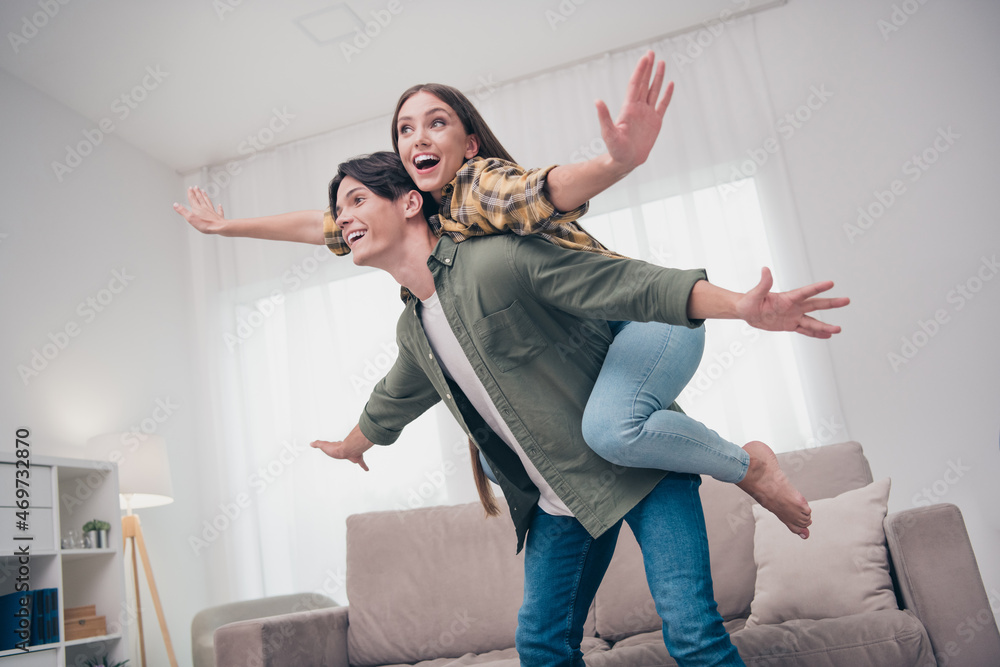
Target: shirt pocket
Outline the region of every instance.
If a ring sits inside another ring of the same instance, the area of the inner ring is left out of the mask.
[[[507,372],[529,362],[547,349],[548,345],[541,332],[524,310],[519,301],[515,301],[508,308],[484,317],[475,323],[473,328],[485,351],[495,366],[502,372]]]

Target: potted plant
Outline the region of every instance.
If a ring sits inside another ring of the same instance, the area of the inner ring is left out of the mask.
[[[83,530],[86,536],[90,541],[91,548],[107,548],[109,545],[109,532],[111,527],[110,523],[103,521],[94,519],[83,525]]]
[[[121,661],[116,663],[111,663],[106,660],[106,658],[91,658],[87,657],[83,663],[83,667],[127,667],[128,660]]]

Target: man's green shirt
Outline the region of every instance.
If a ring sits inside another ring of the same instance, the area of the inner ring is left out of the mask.
[[[445,236],[438,242],[428,262],[443,311],[472,367],[513,434],[539,472],[590,534],[596,537],[614,525],[662,479],[664,471],[616,466],[592,452],[581,434],[582,414],[612,339],[608,320],[655,321],[697,328],[702,322],[687,318],[687,300],[696,281],[708,278],[703,270],[669,270],[641,261],[565,249],[532,236],[499,235],[471,239],[458,243]],[[521,548],[539,495],[516,455],[487,427],[457,386],[446,378],[432,352],[419,315],[420,301],[410,298],[397,325],[398,358],[386,377],[376,386],[359,421],[362,433],[373,443],[386,445],[396,441],[403,427],[441,399],[480,448],[497,477],[508,504]]]

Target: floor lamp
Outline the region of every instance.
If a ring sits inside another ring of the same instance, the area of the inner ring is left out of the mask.
[[[140,558],[152,598],[171,667],[178,666],[156,585],[139,518],[132,510],[168,504],[173,502],[171,480],[165,443],[160,436],[138,436],[134,434],[108,434],[88,440],[88,446],[103,452],[102,458],[118,463],[120,503],[126,514],[122,519],[123,548],[126,553],[131,549],[132,575],[136,604],[136,613],[141,661],[141,667],[147,667],[139,585],[138,563]],[[145,438],[136,446],[132,445],[141,437]]]

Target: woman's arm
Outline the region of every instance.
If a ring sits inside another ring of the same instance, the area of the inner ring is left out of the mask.
[[[573,210],[623,178],[647,159],[659,133],[664,115],[673,93],[673,82],[668,83],[662,98],[658,100],[664,76],[665,64],[661,61],[654,66],[655,55],[650,51],[640,59],[630,80],[622,108],[617,121],[612,120],[606,104],[601,100],[596,103],[603,138],[609,152],[584,162],[558,166],[547,175],[546,190],[549,199],[558,211],[565,212]],[[649,76],[655,70],[651,84]]]
[[[214,207],[207,194],[199,188],[190,187],[188,191],[189,209],[178,203],[173,203],[174,210],[184,217],[192,226],[202,233],[233,237],[242,237],[297,242],[320,245],[324,245],[323,211],[305,210],[270,216],[242,219],[226,219],[221,205]]]

